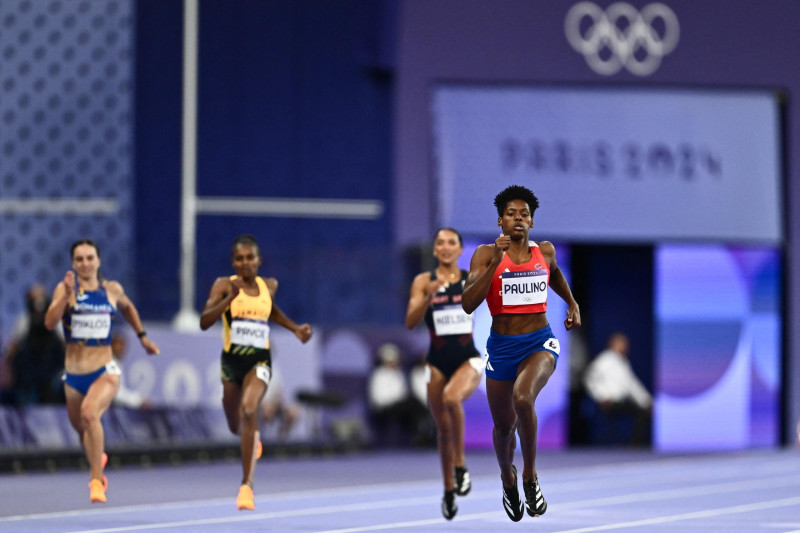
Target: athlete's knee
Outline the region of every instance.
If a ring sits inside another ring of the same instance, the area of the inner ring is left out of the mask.
[[[84,428],[89,426],[100,421],[100,414],[94,405],[84,403],[81,407],[80,416],[81,414],[81,423]]]
[[[534,409],[534,398],[528,391],[515,391],[512,398],[514,409],[518,416],[532,412]]]
[[[457,410],[461,405],[462,398],[458,391],[453,390],[449,389],[445,389],[442,397],[442,401],[445,407],[448,411]]]
[[[244,403],[244,401],[240,407],[239,412],[241,419],[244,423],[251,423],[257,420],[258,412],[258,407],[256,404]]]

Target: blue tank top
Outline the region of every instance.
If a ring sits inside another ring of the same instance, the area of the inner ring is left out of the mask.
[[[97,291],[86,291],[80,288],[76,282],[75,291],[77,303],[68,309],[62,320],[66,342],[88,346],[106,346],[111,344],[111,330],[112,320],[116,312],[114,306],[109,302],[106,290],[101,284]]]

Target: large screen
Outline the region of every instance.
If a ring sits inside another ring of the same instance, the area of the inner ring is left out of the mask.
[[[782,334],[782,273],[780,252],[776,248],[712,245],[667,245],[657,247],[655,259],[656,383],[653,443],[657,449],[667,451],[733,449],[776,445],[779,441]]]
[[[780,104],[775,94],[767,91],[729,91],[689,89],[656,89],[439,85],[432,90],[433,167],[436,177],[437,223],[455,227],[467,234],[484,235],[497,217],[491,199],[508,184],[528,185],[540,198],[541,206],[535,217],[536,233],[546,238],[579,241],[656,242],[667,240],[707,240],[733,242],[779,243],[782,239],[782,190],[780,150]]]

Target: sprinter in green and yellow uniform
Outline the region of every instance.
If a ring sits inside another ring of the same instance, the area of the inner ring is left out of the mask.
[[[283,313],[273,300],[279,283],[273,278],[262,278],[258,276],[261,259],[257,240],[251,235],[243,235],[235,238],[232,249],[232,264],[237,275],[216,278],[200,318],[200,327],[205,331],[221,318],[223,323],[223,348],[221,360],[223,391],[223,407],[230,430],[241,437],[243,476],[237,500],[237,509],[254,509],[253,476],[255,461],[260,456],[261,446],[258,424],[259,407],[269,385],[272,372],[268,320],[292,331],[303,344],[311,338],[312,330],[309,324],[298,325]]]

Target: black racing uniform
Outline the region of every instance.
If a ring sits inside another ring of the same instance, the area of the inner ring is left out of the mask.
[[[442,285],[432,300],[425,314],[425,322],[430,334],[430,346],[426,362],[440,370],[448,380],[464,362],[474,357],[481,357],[474,344],[470,316],[468,332],[442,335],[437,334],[434,312],[439,320],[440,330],[442,325],[442,320],[447,320],[446,313],[447,309],[451,309],[454,314],[461,310],[461,303],[463,288],[468,275],[467,271],[461,269],[461,279],[454,283]],[[436,272],[431,270],[430,277],[431,281],[436,280]],[[466,332],[466,324],[461,328]]]

